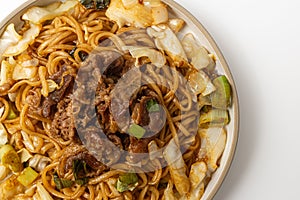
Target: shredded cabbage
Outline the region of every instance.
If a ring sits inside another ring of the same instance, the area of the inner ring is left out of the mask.
[[[27,31],[24,32],[22,39],[19,39],[17,43],[8,47],[3,54],[3,56],[7,57],[11,56],[15,56],[20,54],[26,50],[30,44],[32,44],[34,40],[39,34],[41,29],[41,25],[33,24],[31,22],[30,27]]]
[[[1,45],[0,52],[0,61],[2,60],[2,56],[6,49],[11,46],[16,44],[18,41],[22,39],[22,35],[21,37],[15,30],[14,24],[9,24],[3,34],[0,39],[0,47]]]
[[[17,152],[19,156],[22,163],[27,162],[31,157],[32,159],[32,156],[28,150],[24,148],[21,149]]]
[[[208,76],[204,71],[200,70],[199,71],[195,71],[195,72],[190,74],[188,78],[189,83],[191,87],[191,88],[196,95],[201,93],[204,96],[210,94],[216,90],[215,86],[213,84]]]
[[[191,33],[187,33],[183,38],[181,42],[186,53],[186,54],[191,61],[191,63],[195,68],[200,69],[204,68],[208,66],[212,63],[214,62],[212,58],[209,55],[207,50],[202,46],[198,44],[194,37]]]
[[[29,67],[24,67],[19,64],[17,64],[14,68],[13,74],[12,77],[15,81],[16,80],[29,79],[34,78],[38,71],[38,68],[33,66]]]
[[[182,154],[179,147],[176,143],[174,139],[171,139],[163,153],[164,157],[168,164],[171,176],[171,178],[174,183],[176,188],[180,195],[184,195],[188,193],[190,189],[190,183],[189,179],[186,174],[187,167],[186,166],[184,161],[182,157]]]
[[[142,57],[148,57],[152,63],[154,65],[157,67],[162,67],[165,65],[166,61],[166,59],[164,55],[160,52],[154,49],[152,49],[147,47],[129,46],[128,46],[124,48],[128,50],[130,50],[129,51],[133,58],[136,58],[136,65],[138,65],[138,59]]]
[[[147,27],[152,25],[153,20],[152,16],[151,9],[150,9],[142,4],[139,3],[134,5],[127,9],[123,6],[122,0],[111,0],[110,6],[108,8],[106,12],[106,16],[110,19],[117,22],[117,23],[119,27],[123,27],[124,25],[140,27]]]
[[[8,136],[7,131],[3,124],[1,122],[0,125],[0,146],[3,145],[5,145],[8,141]]]
[[[166,6],[159,0],[153,1],[143,1],[143,3],[139,3],[139,1],[135,0],[112,0],[106,12],[106,16],[110,19],[117,22],[117,23],[120,28],[124,26],[124,25],[140,27],[143,28],[158,24],[163,23],[168,21],[168,12]]]
[[[0,182],[5,178],[7,178],[5,177],[9,174],[10,170],[6,167],[4,165],[0,164]]]
[[[174,33],[178,33],[183,27],[185,23],[186,22],[182,19],[178,18],[173,18],[175,19],[171,19],[168,21],[168,25]]]
[[[203,129],[199,129],[199,133],[201,138],[201,149],[203,149],[206,153],[203,158],[204,159],[208,159],[207,163],[208,169],[212,172],[214,172],[218,167],[218,161],[222,154],[225,148],[226,142],[226,132],[224,128],[212,127],[213,128]]]
[[[166,25],[156,25],[158,26],[154,26],[147,28],[147,32],[150,37],[154,38],[156,46],[161,50],[166,52],[173,60],[178,61],[187,61],[187,57],[185,53],[181,43],[173,31]]]
[[[189,178],[191,182],[191,190],[188,196],[188,199],[191,200],[200,200],[204,192],[204,185],[203,181],[206,176],[207,168],[205,162],[196,162],[191,166],[191,170],[189,176]]]
[[[36,194],[41,198],[39,199],[46,200],[53,200],[53,199],[46,189],[44,187],[42,184],[43,183],[38,182],[36,185],[37,185],[37,192]]]
[[[3,84],[10,83],[8,82],[12,79],[13,69],[14,71],[14,66],[12,65],[8,62],[4,60],[1,63],[0,81],[0,85],[5,85]]]
[[[23,20],[27,20],[33,23],[38,24],[39,24],[47,20],[49,20],[54,18],[57,16],[61,15],[66,12],[75,7],[79,2],[80,1],[74,0],[68,0],[64,2],[58,2],[47,5],[49,6],[42,7],[38,7],[36,6],[29,9],[27,11],[22,17]]]

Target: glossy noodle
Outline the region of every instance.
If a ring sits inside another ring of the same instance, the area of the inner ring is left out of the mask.
[[[40,28],[39,33],[24,51],[15,54],[3,53],[1,68],[0,101],[1,112],[0,157],[0,199],[152,199],[200,199],[213,173],[217,169],[226,141],[226,126],[229,122],[228,113],[228,80],[216,70],[214,56],[202,48],[203,60],[209,62],[202,68],[195,66],[197,53],[191,51],[196,47],[187,42],[189,38],[178,39],[185,57],[173,53],[172,49],[168,50],[160,34],[164,35],[163,31],[170,30],[176,36],[176,30],[168,28],[168,21],[147,25],[143,27],[133,24],[122,25],[107,13],[106,9],[98,9],[73,1],[74,5],[68,10],[34,25],[30,20],[26,20],[18,34],[23,36],[36,25]],[[100,129],[112,144],[123,151],[115,151],[98,133]],[[110,10],[118,1],[111,1]],[[213,99],[222,99],[221,104]],[[163,3],[159,2],[160,6],[166,7]],[[151,9],[163,9],[155,6]]]

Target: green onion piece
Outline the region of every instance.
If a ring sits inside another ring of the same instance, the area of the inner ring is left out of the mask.
[[[79,177],[79,173],[82,169],[85,174],[88,172],[87,169],[87,165],[85,161],[79,160],[73,160],[72,166],[73,172],[73,173],[75,180],[77,180],[83,177]]]
[[[129,191],[127,190],[133,191],[136,187],[138,184],[138,176],[134,173],[125,173],[127,174],[120,175],[118,180],[117,183],[116,187],[119,192],[120,192]]]
[[[6,119],[9,120],[10,120],[14,119],[18,117],[17,113],[15,112],[12,104],[10,103],[8,115]]]
[[[231,92],[231,87],[229,82],[225,75],[223,75],[218,77],[213,80],[213,83],[216,88],[216,91],[212,94],[211,99],[212,97],[212,106],[216,108],[224,109],[225,108],[230,104]]]
[[[83,178],[75,180],[75,183],[79,185],[86,185],[84,184],[88,183],[88,178],[86,177],[84,178]]]
[[[96,0],[96,9],[101,10],[105,9],[109,6],[110,2],[110,0]]]
[[[146,105],[148,112],[156,112],[160,111],[160,109],[159,104],[154,100],[152,99],[148,101]]]
[[[136,124],[131,124],[131,125],[127,131],[129,134],[139,139],[141,139],[144,135],[146,131],[144,128]]]
[[[93,0],[80,0],[80,3],[85,7],[88,9],[93,8],[94,7],[94,3]]]
[[[5,145],[3,145],[0,150],[0,156],[1,162],[4,166],[9,168],[10,169],[14,172],[18,172],[22,171],[23,167],[21,160],[17,153],[11,145],[7,144]]]
[[[75,183],[71,180],[59,178],[57,174],[52,175],[54,176],[54,182],[56,186],[56,188],[60,190],[60,189],[72,187],[71,186]]]
[[[209,123],[222,126],[228,124],[229,122],[229,115],[227,110],[216,109],[212,109],[206,113],[202,113],[200,116],[200,122],[199,120],[200,125],[206,124]]]
[[[17,178],[17,179],[22,185],[27,186],[31,184],[39,175],[37,172],[30,167],[26,167],[28,168],[25,168],[22,172]]]

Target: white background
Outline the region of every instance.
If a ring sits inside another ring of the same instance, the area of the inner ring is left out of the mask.
[[[279,200],[293,200],[300,199],[300,127],[300,78],[300,0],[189,0],[175,0],[192,13],[206,28],[215,40],[227,60],[236,83],[240,101],[241,123],[239,141],[234,161],[230,170],[221,188],[214,199],[219,200],[263,200],[268,199]],[[25,0],[0,0],[0,20]]]

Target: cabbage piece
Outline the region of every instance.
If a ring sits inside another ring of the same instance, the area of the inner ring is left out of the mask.
[[[207,159],[207,164],[208,168],[211,172],[215,171],[218,167],[218,160],[221,156],[225,148],[227,135],[226,137],[226,131],[224,128],[212,127],[213,128],[203,129],[199,129],[199,133],[201,138],[201,148],[205,153],[206,151],[205,155],[201,155],[203,156],[198,159]]]
[[[174,61],[187,61],[187,57],[181,44],[181,43],[173,31],[166,25],[156,25],[158,26],[154,26],[147,28],[147,33],[150,37],[154,38],[156,46],[161,50],[166,52]]]
[[[195,72],[190,74],[188,78],[188,80],[192,90],[196,95],[201,94],[204,96],[210,94],[216,90],[216,89],[212,82],[208,76],[204,71],[200,70],[199,71],[195,71]]]
[[[136,58],[136,65],[138,65],[138,59],[142,57],[148,57],[152,63],[154,65],[157,67],[162,67],[165,65],[166,61],[166,59],[164,55],[160,52],[154,49],[152,49],[147,47],[129,46],[128,46],[124,48],[128,50],[130,50],[129,51],[133,58]]]
[[[167,186],[167,187],[164,191],[164,193],[162,199],[163,200],[176,200],[176,198],[173,191],[173,183],[170,179]]]
[[[190,189],[190,183],[189,179],[186,174],[187,168],[183,159],[182,154],[179,147],[176,143],[174,139],[171,139],[164,151],[163,155],[168,164],[171,176],[171,178],[174,183],[176,188],[180,195],[184,195],[188,193]]]
[[[11,177],[7,179],[3,182],[0,185],[0,199],[3,200],[10,199],[16,195],[18,194],[22,194],[25,190],[25,187],[17,181],[17,177],[16,175],[12,175]]]
[[[51,161],[52,160],[48,157],[43,156],[39,154],[35,154],[34,156],[29,159],[29,166],[33,168],[37,171],[41,172]]]
[[[156,142],[153,140],[149,143],[148,144],[148,148],[149,156],[150,160],[158,159],[159,158],[163,158],[162,150],[161,152],[159,148],[160,147],[158,147]]]
[[[186,22],[182,19],[178,18],[173,18],[175,19],[171,19],[168,21],[168,25],[174,33],[178,33],[183,27],[185,23]]]
[[[152,25],[153,21],[153,19],[151,9],[139,3],[134,5],[127,9],[123,6],[122,0],[111,0],[110,6],[108,8],[106,12],[106,16],[111,20],[115,21],[121,29],[124,25],[133,26],[144,28]]]
[[[14,69],[13,73],[12,78],[15,80],[30,79],[35,77],[37,73],[38,69],[37,67],[32,67],[34,66],[28,67],[24,67],[18,64],[14,67]]]
[[[6,129],[2,123],[0,123],[0,146],[3,145],[5,145],[8,141],[8,134]]]
[[[9,24],[3,34],[0,39],[0,47],[1,45],[0,52],[0,61],[2,60],[2,56],[5,51],[8,47],[13,45],[17,43],[18,41],[22,39],[22,35],[21,37],[15,30],[14,24]]]
[[[161,5],[161,0],[143,0],[143,4],[148,7],[155,7]]]
[[[7,57],[11,56],[15,56],[20,54],[26,50],[30,44],[32,44],[34,40],[39,34],[41,29],[41,25],[32,24],[31,22],[30,27],[27,31],[24,32],[22,39],[18,40],[19,41],[15,44],[11,46],[11,45],[7,48],[3,54],[3,56]]]
[[[27,11],[22,17],[23,20],[27,20],[31,22],[36,24],[40,24],[45,21],[48,20],[50,20],[68,11],[76,6],[79,2],[76,0],[68,0],[64,2],[58,2],[47,5],[49,6],[42,7],[38,7],[36,6],[29,9]]]
[[[191,61],[191,63],[195,68],[200,69],[204,68],[210,65],[210,64],[214,64],[214,62],[212,58],[209,55],[208,51],[202,46],[198,44],[194,37],[190,32],[183,37],[182,42],[183,47],[188,57]]]
[[[152,7],[152,8],[151,12],[152,10],[153,23],[151,24],[155,25],[167,22],[169,18],[168,15],[168,11],[166,5],[162,4],[160,4],[157,6]]]
[[[20,149],[17,153],[18,154],[20,158],[22,163],[27,162],[31,157],[32,159],[32,156],[28,150],[24,148]]]
[[[0,81],[0,85],[5,85],[3,84],[10,83],[8,82],[12,79],[12,75],[14,70],[14,65],[12,65],[8,62],[4,60],[1,63]]]
[[[4,178],[8,177],[7,176],[10,172],[10,170],[6,167],[4,165],[0,164],[0,183]]]
[[[53,200],[53,199],[46,189],[44,187],[42,184],[42,183],[39,182],[35,185],[37,185],[37,188],[36,193],[39,198],[37,199],[48,200]]]
[[[137,0],[122,0],[122,2],[125,8],[128,9],[132,7],[133,6],[134,6],[140,2]]]
[[[191,182],[191,190],[188,196],[187,196],[189,200],[200,200],[204,192],[204,185],[203,181],[206,176],[207,168],[205,162],[201,161],[202,162],[198,162],[194,163],[191,167],[191,170],[189,176],[189,178]]]

